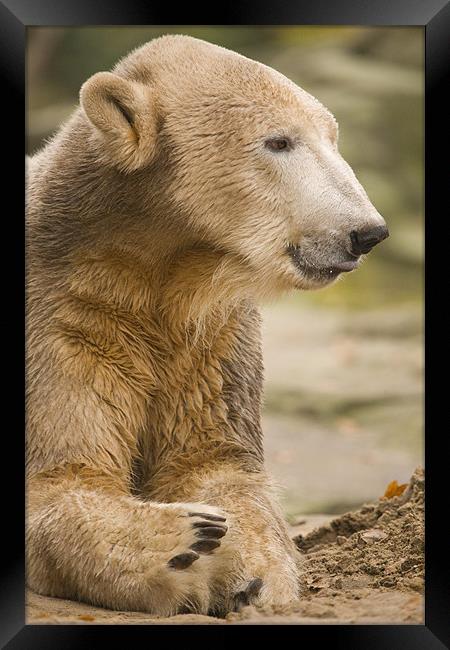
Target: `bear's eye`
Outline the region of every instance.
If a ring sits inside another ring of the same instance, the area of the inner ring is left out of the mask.
[[[276,152],[284,150],[288,150],[292,148],[292,141],[288,138],[284,137],[276,138],[270,138],[265,141],[265,146],[270,150]]]

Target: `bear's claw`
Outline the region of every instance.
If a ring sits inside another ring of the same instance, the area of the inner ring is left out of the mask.
[[[195,534],[196,537],[201,539],[189,547],[198,553],[210,553],[221,544],[219,540],[227,533],[228,527],[224,524],[222,522],[226,521],[226,518],[220,515],[204,513],[189,513],[189,517],[201,517],[201,519],[192,523],[192,527],[196,529]]]
[[[226,517],[225,517],[218,515],[201,512],[191,512],[187,515],[190,517],[201,517],[208,520],[220,522],[224,522],[226,521]]]
[[[214,549],[220,546],[220,541],[215,539],[202,539],[190,546],[190,548],[196,552],[200,553],[207,554],[211,553]]]
[[[193,523],[192,526],[196,528],[201,527],[201,528],[212,527],[220,527],[226,530],[227,530],[227,525],[216,522],[210,521],[199,521]]]
[[[246,588],[238,592],[234,596],[234,611],[239,612],[243,607],[251,604],[252,599],[257,597],[259,594],[263,584],[263,580],[260,578],[254,578],[248,582]]]
[[[181,570],[191,566],[193,562],[200,558],[199,554],[193,551],[188,551],[188,552],[177,555],[171,558],[168,562],[168,567],[177,570]]]
[[[227,527],[217,526],[215,527],[199,527],[199,530],[194,534],[198,537],[203,538],[212,538],[219,539],[223,537],[227,531]]]

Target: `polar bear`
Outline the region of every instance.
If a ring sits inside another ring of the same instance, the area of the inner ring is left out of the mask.
[[[263,372],[258,304],[285,291],[322,288],[358,266],[360,257],[388,235],[386,225],[337,149],[337,121],[318,101],[274,69],[216,45],[182,35],[157,38],[129,54],[110,72],[98,72],[81,87],[79,108],[29,164],[27,196],[27,581],[36,592],[123,610],[138,610],[164,616],[182,612],[223,613],[250,602],[260,605],[285,605],[298,598],[299,556],[290,539],[264,462],[260,415]]]

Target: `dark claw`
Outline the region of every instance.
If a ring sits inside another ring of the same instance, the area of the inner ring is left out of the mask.
[[[181,570],[186,568],[190,566],[195,561],[200,558],[199,554],[193,551],[188,551],[188,552],[177,555],[171,558],[167,563],[169,568],[177,570]]]
[[[235,594],[233,600],[233,611],[238,612],[240,612],[243,607],[249,604],[245,591],[240,591]]]
[[[208,520],[215,521],[219,521],[223,522],[226,521],[226,518],[218,515],[216,515],[205,513],[199,513],[193,512],[188,514],[188,516],[193,517],[200,517]]]
[[[202,539],[190,546],[191,549],[199,553],[209,553],[211,552],[220,545],[220,541],[213,539]]]
[[[260,592],[263,585],[263,580],[260,578],[254,578],[249,582],[247,587],[245,591],[249,599],[253,598],[258,596]]]
[[[227,531],[227,527],[207,527],[205,528],[201,528],[196,532],[196,536],[203,538],[213,538],[217,539],[221,538],[225,535]]]
[[[225,531],[229,529],[228,528],[225,524],[217,523],[219,522],[207,521],[197,521],[192,523],[193,528],[214,527],[220,527],[224,529]]]
[[[234,610],[238,612],[245,606],[249,605],[252,599],[258,596],[263,584],[262,578],[253,578],[247,585],[245,589],[235,594],[234,599]]]

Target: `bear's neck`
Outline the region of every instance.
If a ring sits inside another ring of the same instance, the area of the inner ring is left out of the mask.
[[[48,263],[59,265],[90,250],[103,251],[111,250],[119,251],[149,266],[165,264],[173,257],[195,245],[195,238],[179,208],[175,207],[165,189],[167,185],[164,178],[168,169],[161,160],[151,168],[129,174],[124,174],[100,161],[94,148],[88,145],[92,135],[78,111],[69,121],[43,150],[33,157],[28,185],[28,222],[37,241],[36,252],[45,256]]]

